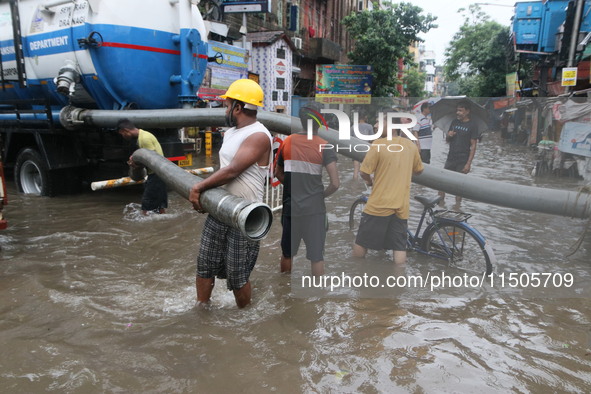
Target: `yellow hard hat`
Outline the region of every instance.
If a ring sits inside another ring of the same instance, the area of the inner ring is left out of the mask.
[[[241,101],[245,103],[245,108],[255,110],[259,107],[263,107],[264,94],[262,89],[258,83],[250,79],[240,79],[233,82],[229,87],[225,94],[220,96],[223,99],[229,98]]]

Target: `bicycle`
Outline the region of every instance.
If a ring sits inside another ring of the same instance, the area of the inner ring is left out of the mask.
[[[417,228],[413,234],[408,228],[407,250],[414,251],[433,257],[448,261],[449,266],[471,272],[488,275],[492,273],[493,266],[496,262],[496,258],[490,244],[481,233],[466,222],[472,215],[467,213],[451,211],[443,209],[439,210],[433,209],[441,200],[441,196],[433,197],[418,196],[414,198],[424,206]],[[364,193],[352,204],[349,214],[349,226],[352,231],[357,228],[364,207],[368,200],[368,193]],[[427,225],[421,234],[422,226]]]

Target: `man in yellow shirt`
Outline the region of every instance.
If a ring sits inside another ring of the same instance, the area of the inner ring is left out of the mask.
[[[167,190],[166,184],[154,173],[148,169],[148,178],[144,185],[144,192],[142,198],[141,208],[144,215],[149,211],[155,212],[161,214],[165,213],[165,209],[168,207]],[[138,148],[145,148],[153,151],[164,157],[160,143],[152,133],[138,128],[128,119],[120,119],[117,124],[117,128],[121,136],[127,140],[137,139]],[[137,167],[138,165],[134,163],[131,157],[127,163],[132,167]]]
[[[387,136],[386,117],[385,114],[381,122],[377,121],[375,128],[382,127],[382,136],[373,142],[361,165],[360,172],[362,179],[373,188],[363,213],[353,249],[353,257],[364,257],[368,249],[383,250],[394,250],[394,263],[401,265],[406,261],[407,220],[409,216],[410,196],[410,187],[412,175],[422,173],[423,166],[418,149],[414,142],[409,139],[399,136],[394,136],[389,140]]]

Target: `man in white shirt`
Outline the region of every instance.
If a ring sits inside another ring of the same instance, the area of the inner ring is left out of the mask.
[[[200,200],[200,194],[209,189],[225,185],[227,191],[237,196],[253,202],[262,202],[266,177],[268,173],[271,155],[272,138],[268,130],[257,119],[257,108],[263,106],[264,95],[260,85],[249,79],[241,79],[232,83],[223,97],[226,101],[226,122],[231,128],[225,132],[220,154],[220,169],[207,178],[193,186],[190,192],[189,200],[197,212],[204,213]],[[233,291],[237,305],[240,309],[251,302],[251,286],[249,278],[258,256],[259,248],[259,241],[251,241],[238,230],[221,222],[209,215],[202,233],[201,243],[197,263],[196,286],[198,304],[207,304],[211,296],[216,276],[221,279],[227,279],[227,289]]]
[[[418,117],[418,122],[413,128],[413,130],[416,134],[419,140],[420,152],[421,159],[423,163],[429,164],[431,156],[432,136],[432,122],[430,114],[430,105],[428,102],[424,102],[420,107],[421,113]]]

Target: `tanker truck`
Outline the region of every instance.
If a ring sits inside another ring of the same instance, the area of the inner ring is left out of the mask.
[[[67,107],[98,110],[121,111],[121,118],[134,109],[153,110],[196,107],[199,100],[196,94],[205,73],[208,60],[205,25],[194,0],[1,0],[0,8],[0,156],[6,169],[12,169],[18,191],[29,194],[54,195],[74,191],[86,182],[106,177],[119,177],[126,173],[125,162],[134,148],[122,139],[114,128],[86,126],[74,130],[65,128],[60,121],[60,112]],[[161,142],[165,156],[172,161],[182,160],[185,154],[176,128],[149,129]]]

